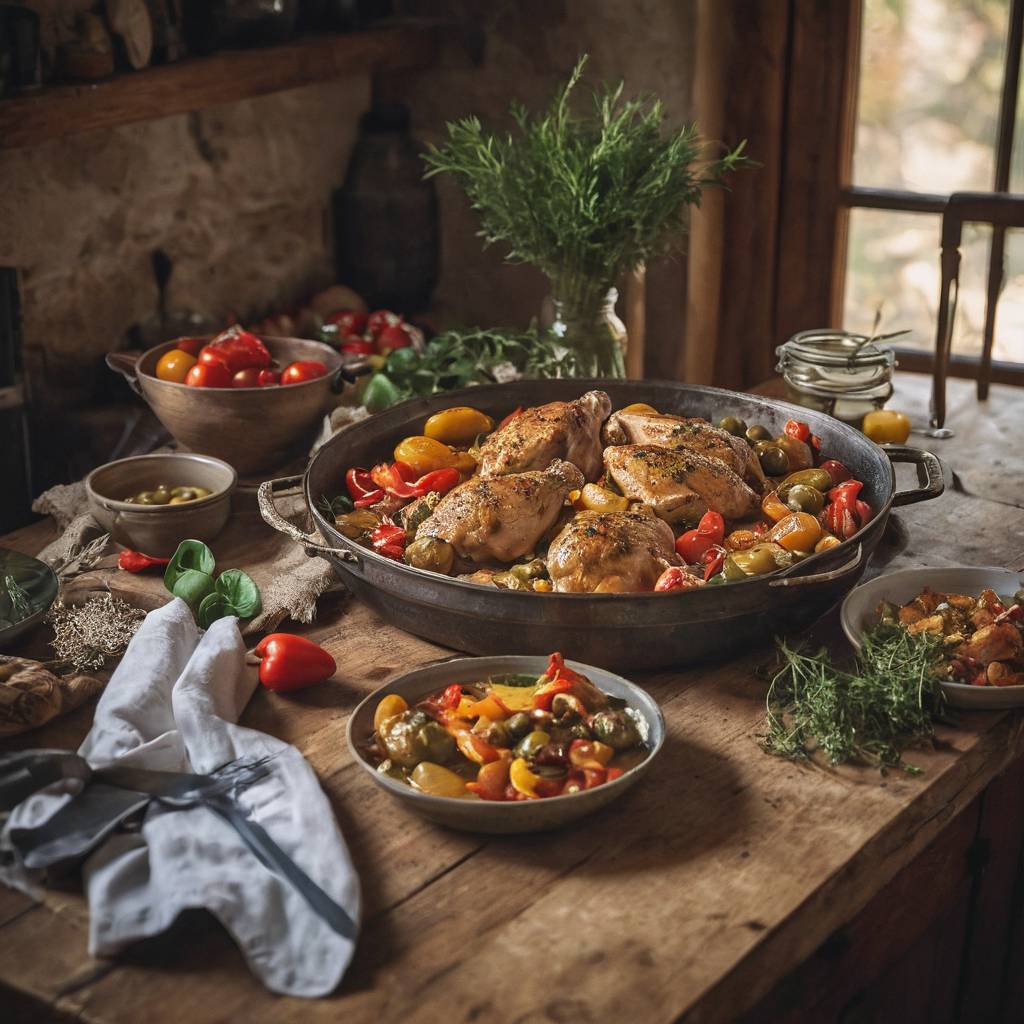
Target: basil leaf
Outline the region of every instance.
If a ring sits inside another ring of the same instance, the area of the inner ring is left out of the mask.
[[[198,625],[206,630],[215,621],[234,613],[224,595],[217,592],[211,592],[203,600],[198,609],[197,616]]]
[[[212,577],[215,567],[215,560],[212,552],[208,546],[200,541],[192,539],[188,539],[181,542],[172,557],[165,571],[164,580],[165,586],[171,593],[176,593],[175,586],[180,577],[187,571],[197,571]]]
[[[249,618],[257,614],[262,608],[260,592],[253,580],[240,569],[230,569],[221,573],[215,584],[216,592],[224,598],[230,608],[231,613],[241,618]]]
[[[208,573],[193,569],[184,569],[179,576],[171,589],[171,594],[184,600],[194,612],[208,595],[214,592],[214,580]]]

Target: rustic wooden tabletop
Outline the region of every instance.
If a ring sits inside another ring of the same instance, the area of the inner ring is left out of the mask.
[[[107,962],[90,958],[86,948],[87,910],[78,891],[48,891],[41,904],[0,888],[0,998],[30,1019],[52,1019],[61,1013],[91,1022],[184,1021],[467,1021],[730,1021],[752,1008],[893,882],[993,779],[1024,752],[1024,738],[1017,713],[965,713],[956,727],[940,726],[936,749],[912,752],[920,776],[852,768],[830,771],[769,757],[759,748],[768,649],[748,652],[729,662],[637,677],[660,702],[669,728],[665,754],[645,782],[599,814],[564,832],[498,839],[447,831],[412,817],[379,792],[353,763],[343,738],[347,716],[359,700],[388,677],[449,653],[384,624],[356,601],[334,593],[322,599],[317,624],[299,630],[330,649],[340,668],[332,682],[290,697],[258,690],[241,721],[294,743],[311,762],[328,794],[363,881],[365,919],[355,959],[337,994],[317,1002],[273,997],[252,977],[224,932],[210,919],[186,920],[172,933]],[[943,498],[895,511],[870,572],[903,565],[960,563],[1024,568],[1024,394],[1001,386],[981,405],[966,382],[950,386],[952,440],[910,439],[942,456],[952,474]],[[254,513],[241,513],[217,542],[219,560],[244,567],[260,559],[265,528]],[[92,708],[87,707],[2,747],[75,747],[90,727]],[[920,425],[926,421],[928,379],[903,375],[895,402]],[[38,524],[1,540],[31,554],[52,538],[52,525]],[[133,577],[125,584],[150,601],[160,596],[160,580]],[[834,612],[819,631],[834,631]]]

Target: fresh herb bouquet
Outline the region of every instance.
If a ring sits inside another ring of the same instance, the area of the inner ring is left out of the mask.
[[[534,264],[550,278],[554,297],[560,309],[566,343],[575,348],[584,375],[623,376],[622,350],[609,330],[598,330],[607,294],[623,272],[634,270],[652,257],[678,248],[685,232],[689,206],[699,205],[703,188],[721,185],[725,174],[750,163],[742,154],[743,144],[717,161],[700,162],[705,147],[693,123],[664,137],[662,103],[650,96],[623,100],[623,85],[604,85],[593,92],[593,109],[583,117],[570,111],[570,96],[581,79],[587,56],[583,56],[544,113],[533,116],[517,103],[510,108],[519,134],[500,136],[485,131],[475,116],[447,124],[448,140],[441,148],[430,146],[425,156],[428,176],[451,172],[464,187],[472,205],[481,215],[481,235],[488,244],[505,243],[510,261]]]

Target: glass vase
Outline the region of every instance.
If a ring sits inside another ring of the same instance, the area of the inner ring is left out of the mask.
[[[614,310],[618,295],[616,288],[567,277],[552,280],[551,312],[549,325],[553,333],[574,353],[577,363],[576,374],[582,377],[609,378],[625,378],[625,353],[628,338],[625,326]]]

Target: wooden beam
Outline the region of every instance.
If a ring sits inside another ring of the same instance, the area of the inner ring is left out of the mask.
[[[0,101],[0,149],[28,146],[89,131],[160,118],[348,76],[426,66],[436,55],[437,39],[433,28],[400,26],[328,36],[307,37],[279,47],[224,52],[122,74],[94,84],[51,86],[29,96]]]

